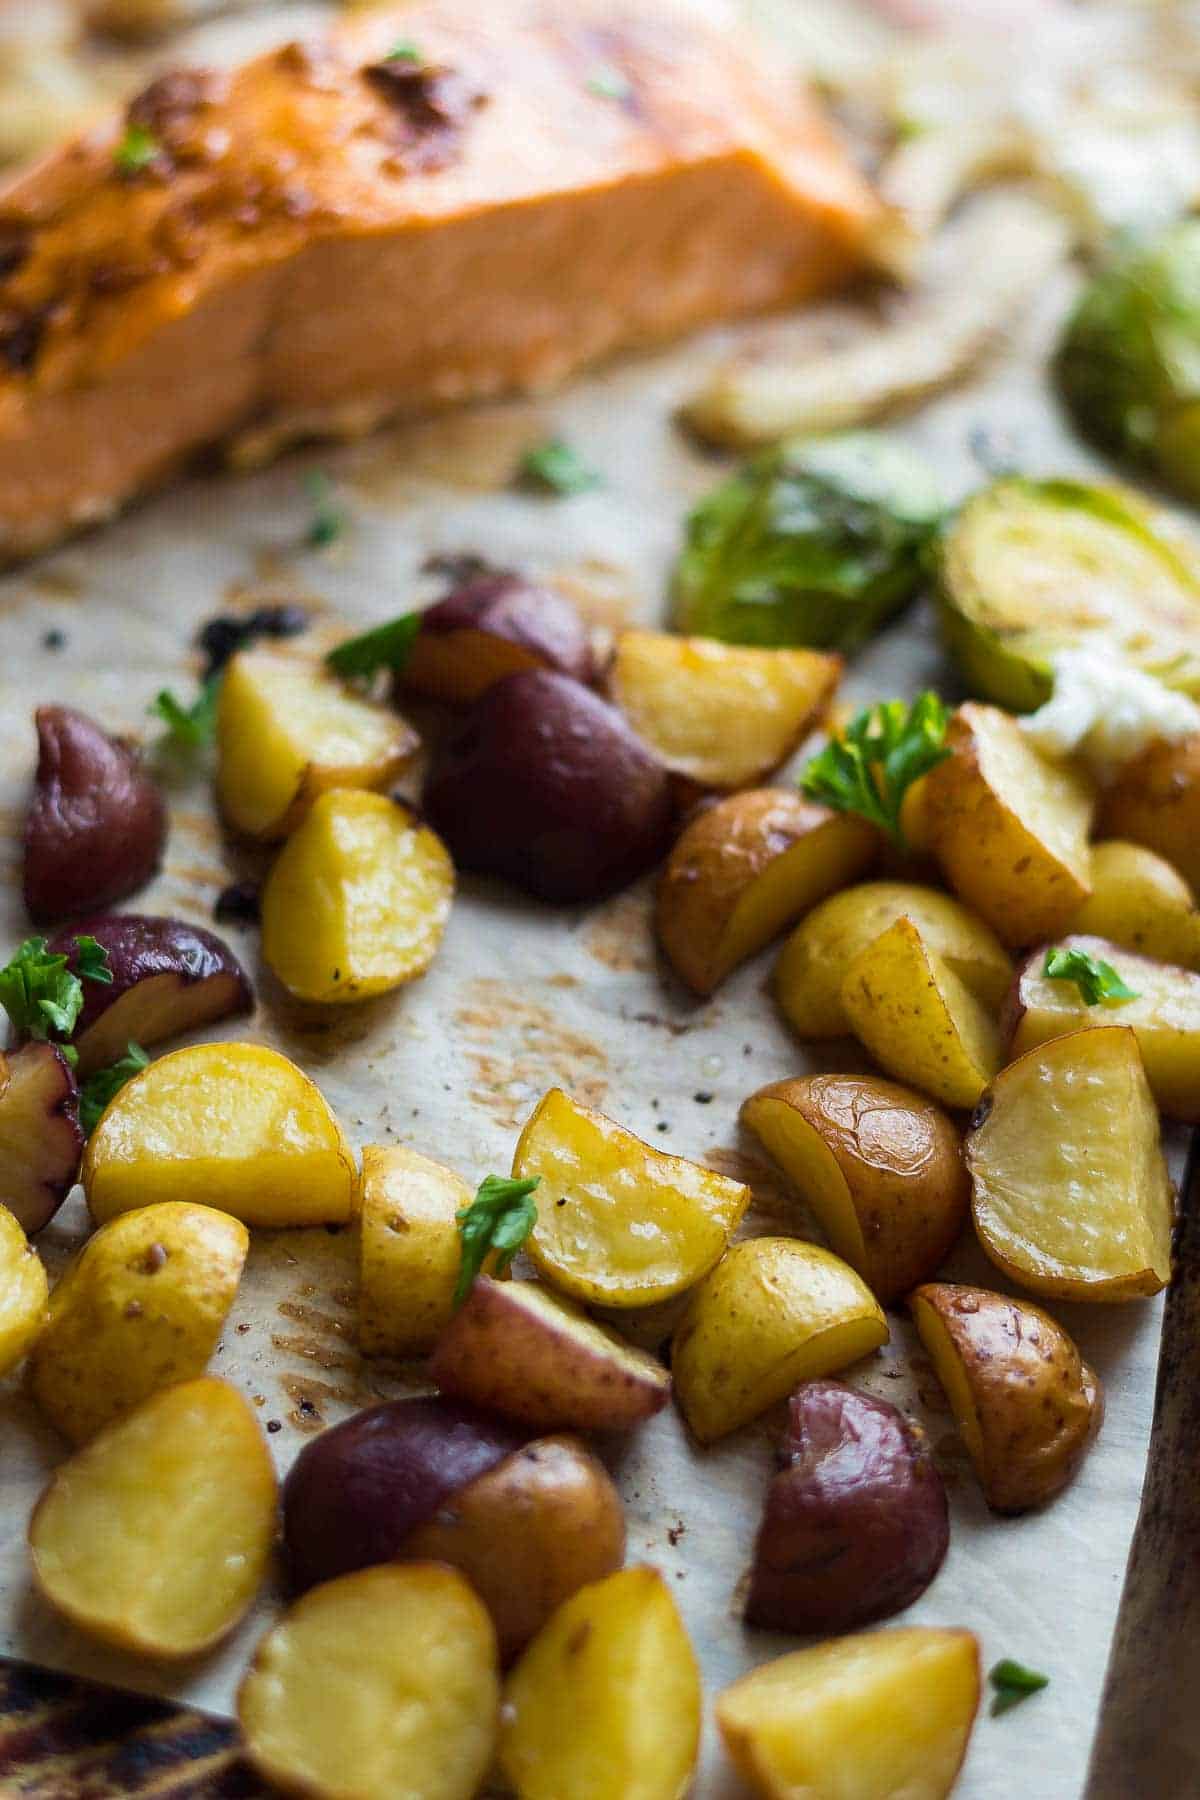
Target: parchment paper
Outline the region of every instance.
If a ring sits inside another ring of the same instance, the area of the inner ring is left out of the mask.
[[[255,476],[194,479],[114,527],[0,583],[0,799],[7,880],[0,889],[0,943],[26,935],[17,895],[20,826],[33,755],[32,704],[68,701],[117,730],[147,732],[146,707],[163,684],[186,691],[195,665],[188,648],[199,625],[219,610],[292,599],[312,608],[316,643],[408,608],[429,589],[418,568],[430,553],[473,552],[561,580],[598,628],[664,618],[665,579],[686,509],[722,472],[672,425],[672,413],[740,333],[716,332],[660,357],[625,362],[548,401],[494,405],[297,459]],[[782,1026],[764,990],[770,955],[737,973],[707,1004],[688,999],[658,962],[650,933],[648,883],[593,910],[545,910],[492,883],[464,878],[441,953],[426,978],[392,998],[327,1014],[297,1008],[259,965],[256,931],[222,927],[257,977],[259,1009],[229,1032],[278,1045],[317,1079],[357,1143],[403,1141],[458,1168],[471,1182],[508,1167],[517,1128],[547,1085],[560,1084],[658,1144],[747,1178],[756,1194],[749,1230],[804,1230],[803,1215],[736,1129],[737,1105],[757,1085],[813,1067],[865,1067],[847,1044],[816,1063]],[[1052,1675],[1050,1689],[1000,1721],[981,1715],[959,1791],[966,1800],[1069,1800],[1081,1783],[1139,1490],[1151,1409],[1159,1305],[1055,1309],[1104,1380],[1109,1400],[1105,1428],[1073,1487],[1042,1514],[1008,1521],[987,1514],[937,1384],[904,1317],[893,1315],[891,1344],[850,1375],[926,1425],[950,1490],[954,1537],[944,1571],[906,1620],[969,1626],[980,1635],[984,1667],[1011,1655]],[[699,1455],[671,1412],[606,1452],[626,1498],[630,1560],[648,1559],[666,1572],[703,1659],[707,1692],[795,1642],[744,1630],[739,1607],[777,1422],[768,1419]],[[241,1291],[213,1364],[259,1407],[281,1473],[310,1435],[355,1408],[409,1389],[420,1372],[361,1363],[355,1348],[355,1237],[326,1231],[256,1234]],[[29,1593],[23,1529],[34,1497],[63,1449],[12,1380],[0,1390],[0,1651],[227,1711],[248,1652],[276,1603],[271,1593],[222,1652],[180,1673],[98,1650],[58,1622]],[[1044,390],[1040,364],[1074,279],[1065,270],[982,380],[928,408],[903,429],[939,463],[951,499],[985,479],[979,459],[1001,457],[1035,473],[1097,467],[1064,431]],[[205,765],[172,771],[172,834],[165,873],[130,905],[209,923],[219,889],[256,864],[221,838]],[[930,681],[955,691],[921,609],[856,661],[843,692],[852,702],[911,691]],[[509,478],[522,448],[554,429],[606,474],[604,489],[567,500],[542,500],[513,491]],[[351,517],[345,538],[325,553],[305,550],[304,470],[319,465],[336,480]],[[81,1238],[85,1215],[76,1196],[38,1240],[54,1272]],[[859,316],[841,304],[749,335],[820,338]],[[697,1794],[713,1800],[738,1794],[710,1734]],[[1002,1285],[971,1243],[949,1265],[953,1277]],[[641,1322],[647,1342],[662,1342],[670,1319]]]

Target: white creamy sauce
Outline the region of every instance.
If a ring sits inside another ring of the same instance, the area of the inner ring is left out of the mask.
[[[1092,647],[1064,651],[1054,658],[1055,689],[1050,701],[1021,721],[1023,730],[1041,751],[1055,757],[1080,755],[1102,780],[1157,740],[1178,741],[1200,730],[1200,708],[1192,700],[1122,661],[1115,650]]]

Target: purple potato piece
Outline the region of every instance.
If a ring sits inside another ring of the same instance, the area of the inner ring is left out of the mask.
[[[553,670],[587,684],[597,671],[588,632],[574,607],[560,593],[511,573],[493,572],[474,576],[427,610],[400,677],[402,688],[453,704],[469,704],[508,675],[536,668]]]
[[[70,967],[76,966],[75,938],[90,934],[106,950],[113,979],[111,986],[87,980],[83,984],[84,1003],[74,1038],[82,1076],[119,1060],[131,1040],[145,1046],[251,1010],[255,1001],[251,984],[240,962],[216,933],[171,917],[129,914],[86,917],[51,939],[50,951],[67,954]]]
[[[168,830],[164,798],[133,748],[107,735],[96,722],[71,708],[40,707],[35,715],[39,752],[33,792],[24,827],[24,899],[30,917],[37,922],[50,922],[110,904],[139,889],[152,878],[160,864]]]
[[[8,1081],[0,1095],[0,1202],[12,1212],[27,1233],[37,1232],[53,1217],[76,1181],[85,1141],[79,1120],[77,1082],[62,1052],[50,1043],[29,1043],[7,1054]]]
[[[617,710],[581,684],[555,672],[538,670],[513,675],[489,689],[470,711],[459,732],[438,755],[425,794],[426,813],[462,868],[503,876],[540,898],[563,903],[595,900],[630,883],[665,852],[673,816],[670,777]]]
[[[789,1427],[779,1453],[780,1471],[771,1482],[757,1539],[746,1616],[748,1623],[770,1629],[801,1633],[840,1633],[892,1615],[913,1603],[941,1567],[950,1539],[945,1490],[922,1433],[890,1405],[830,1380],[803,1383],[790,1400]]]
[[[283,1537],[289,1577],[294,1591],[397,1556],[411,1533],[431,1519],[451,1496],[505,1460],[528,1441],[528,1435],[469,1406],[430,1397],[393,1401],[362,1411],[310,1442],[296,1460],[283,1486]]]

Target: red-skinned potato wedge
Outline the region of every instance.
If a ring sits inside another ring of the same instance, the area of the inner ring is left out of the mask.
[[[1200,732],[1177,742],[1158,741],[1119,771],[1117,778],[1103,796],[1098,823],[1100,835],[1128,840],[1157,852],[1177,869],[1195,893],[1200,893]]]
[[[496,1638],[485,1608],[461,1574],[440,1564],[426,1563],[363,1570],[320,1587],[299,1600],[261,1640],[238,1694],[238,1716],[249,1761],[277,1791],[314,1800],[399,1800],[400,1795],[429,1800],[473,1800],[487,1772],[496,1738],[499,1691]]]
[[[833,1381],[804,1382],[790,1398],[788,1429],[777,1453],[778,1471],[770,1484],[757,1538],[745,1616],[748,1623],[767,1629],[803,1633],[843,1632],[892,1615],[914,1602],[938,1573],[949,1544],[949,1522],[945,1491],[924,1436],[892,1406]]]
[[[494,1411],[536,1431],[619,1431],[631,1429],[663,1408],[670,1394],[670,1376],[659,1362],[590,1319],[579,1306],[531,1281],[500,1282],[480,1275],[463,1304],[442,1332],[430,1364],[430,1375],[444,1393]]]
[[[23,1359],[44,1328],[47,1313],[48,1281],[44,1266],[16,1218],[7,1208],[0,1206],[0,1377],[6,1375]]]
[[[76,1079],[60,1049],[47,1043],[29,1043],[8,1054],[6,1061],[8,1080],[0,1096],[0,1203],[9,1209],[27,1233],[37,1232],[53,1217],[78,1177],[85,1139],[79,1122],[79,1097]]]
[[[872,825],[854,815],[834,812],[785,789],[758,789],[731,795],[699,811],[681,833],[661,874],[657,890],[656,923],[660,944],[681,979],[697,994],[710,994],[737,965],[756,954],[817,902],[861,875],[877,854],[879,838]]]
[[[1102,1385],[1067,1333],[1045,1311],[1030,1303],[959,1284],[937,1283],[919,1287],[910,1298],[913,1321],[945,1392],[988,1503],[999,1513],[1016,1513],[1044,1504],[1058,1494],[1074,1476],[1103,1419]]]
[[[113,903],[145,886],[159,867],[167,834],[167,814],[162,792],[142,766],[136,750],[110,736],[88,716],[64,707],[42,707],[36,713],[38,760],[32,797],[25,821],[23,887],[26,909],[35,923],[51,922]]]
[[[1020,968],[1005,1015],[1012,1057],[1054,1038],[1095,1026],[1118,1025],[1133,1030],[1150,1087],[1159,1108],[1169,1116],[1187,1123],[1200,1123],[1200,974],[1127,951],[1117,944],[1092,936],[1071,935],[1060,939],[1054,947],[1081,952],[1114,968],[1135,998],[1088,1005],[1075,982],[1044,975],[1046,949],[1033,953]]]
[[[609,676],[611,694],[634,729],[670,771],[704,788],[733,789],[758,783],[786,760],[822,718],[840,681],[842,662],[839,656],[810,650],[748,648],[711,639],[629,629],[619,635]]]
[[[979,1704],[980,1675],[978,1642],[970,1631],[921,1627],[902,1627],[838,1638],[790,1654],[752,1671],[717,1696],[716,1723],[736,1769],[763,1800],[937,1800],[946,1800],[958,1779]]]
[[[501,572],[476,575],[426,610],[398,681],[402,689],[450,704],[469,704],[507,675],[538,668],[556,671],[585,684],[594,680],[595,664],[589,635],[577,611],[563,594],[514,574]]]
[[[960,1133],[950,1118],[932,1101],[896,1083],[855,1075],[816,1075],[767,1085],[742,1104],[740,1119],[775,1159],[816,1217],[834,1250],[862,1275],[878,1299],[886,1304],[935,1272],[957,1238],[969,1213],[970,1185],[963,1160]]]
[[[32,1513],[29,1536],[35,1582],[46,1599],[78,1628],[105,1643],[158,1659],[195,1656],[224,1637],[249,1608],[267,1572],[276,1519],[277,1485],[271,1458],[253,1408],[227,1382],[208,1377],[163,1389],[95,1438],[59,1468]]]
[[[49,953],[67,955],[70,967],[77,965],[76,936],[92,935],[107,953],[112,984],[88,981],[83,984],[84,1003],[73,1038],[82,1077],[118,1061],[131,1040],[144,1047],[253,1010],[254,996],[248,977],[235,955],[216,934],[185,921],[167,917],[109,914],[86,917],[50,941]]]

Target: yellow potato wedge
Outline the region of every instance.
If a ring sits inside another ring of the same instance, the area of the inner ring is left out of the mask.
[[[454,866],[441,839],[403,806],[380,794],[340,788],[321,795],[273,864],[262,893],[262,946],[264,958],[291,994],[304,1001],[331,1004],[361,1001],[410,982],[425,972],[440,945],[454,893]]]
[[[1114,1025],[1056,1038],[1020,1056],[997,1076],[977,1109],[966,1142],[966,1158],[973,1185],[973,1217],[983,1250],[1008,1277],[1035,1293],[1070,1300],[1127,1301],[1158,1292],[1170,1278],[1174,1196],[1160,1142],[1159,1119],[1132,1030]]]
[[[98,1225],[151,1199],[214,1206],[251,1226],[278,1227],[347,1222],[352,1215],[357,1184],[353,1156],[337,1121],[321,1093],[303,1072],[280,1053],[261,1045],[228,1042],[195,1045],[160,1058],[126,1085],[109,1105],[89,1139],[81,1175],[91,1216]]]
[[[855,1033],[880,1066],[949,1107],[972,1107],[1002,1062],[1002,1036],[994,1019],[943,959],[931,950],[907,916],[899,920],[853,959],[842,983],[842,1007]]]
[[[485,1608],[462,1574],[439,1563],[373,1566],[325,1583],[305,1594],[261,1640],[238,1694],[238,1715],[248,1757],[262,1776],[282,1793],[318,1800],[474,1800],[490,1762],[496,1737],[499,1688],[495,1631]]]
[[[441,1391],[541,1431],[613,1431],[630,1429],[662,1409],[670,1395],[670,1374],[655,1358],[632,1346],[591,1319],[571,1301],[532,1281],[500,1282],[481,1275],[442,1334],[430,1363],[430,1374]]]
[[[786,1655],[751,1672],[718,1695],[715,1712],[722,1739],[740,1775],[766,1800],[945,1800],[957,1781],[978,1708],[980,1693],[979,1649],[974,1634],[964,1630],[912,1627],[896,1628],[838,1638]]]
[[[43,1596],[77,1627],[103,1642],[156,1658],[194,1657],[224,1637],[249,1608],[266,1575],[276,1525],[277,1485],[272,1461],[252,1406],[226,1382],[207,1377],[166,1388],[99,1434],[57,1470],[31,1516],[29,1538],[34,1578]]]
[[[362,1151],[359,1328],[359,1346],[367,1356],[411,1357],[429,1353],[453,1313],[453,1296],[461,1261],[461,1241],[456,1222],[457,1213],[471,1204],[472,1191],[458,1174],[404,1146],[366,1146]]]
[[[543,1097],[522,1131],[513,1159],[513,1176],[541,1178],[534,1196],[539,1218],[525,1248],[548,1284],[579,1300],[616,1308],[644,1307],[684,1291],[706,1274],[719,1260],[750,1202],[749,1188],[704,1167],[652,1147],[610,1119],[553,1088]]]
[[[1192,889],[1169,861],[1141,845],[1113,840],[1092,846],[1090,869],[1091,894],[1071,920],[1070,932],[1103,938],[1141,954],[1187,968],[1200,968],[1200,915]]]
[[[4,1376],[25,1357],[43,1330],[47,1317],[48,1278],[38,1253],[28,1242],[20,1223],[6,1207],[0,1205],[0,1377]]]
[[[1015,718],[994,707],[967,702],[950,718],[946,741],[952,755],[928,775],[924,801],[933,848],[953,890],[989,924],[1003,941],[1016,947],[1036,943],[1063,931],[1090,893],[1090,855],[1087,841],[1096,797],[1084,776],[1069,765],[1049,762],[1030,744]]]
[[[1103,1419],[1103,1393],[1098,1377],[1082,1359],[1074,1341],[1049,1315],[1032,1303],[958,1284],[937,1283],[920,1286],[910,1297],[913,1321],[952,1408],[957,1426],[990,1507],[1001,1513],[1019,1513],[1050,1501],[1072,1480]]]
[[[891,1082],[853,1075],[817,1075],[766,1085],[742,1104],[740,1120],[776,1161],[813,1212],[835,1252],[861,1275],[878,1299],[886,1304],[935,1272],[957,1238],[969,1213],[970,1188],[957,1127],[937,1106],[923,1096]]]
[[[233,830],[255,839],[279,840],[294,829],[318,795],[331,788],[380,788],[394,779],[420,748],[417,734],[394,711],[354,695],[336,676],[295,657],[252,648],[232,657],[222,677],[217,718],[217,796],[223,815]]]
[[[731,789],[753,785],[780,766],[821,719],[840,681],[842,662],[839,656],[810,650],[748,648],[711,639],[629,629],[618,636],[609,680],[613,699],[638,734],[668,769],[707,788]]]
[[[776,998],[786,1018],[801,1037],[817,1039],[849,1035],[852,1028],[842,1005],[841,989],[847,971],[856,956],[902,917],[910,919],[931,951],[938,956],[987,1009],[998,1010],[1010,987],[1013,973],[1011,959],[991,929],[957,901],[933,888],[911,882],[879,881],[852,886],[817,905],[788,938],[776,966],[773,982]]]
[[[621,1571],[579,1590],[558,1609],[522,1656],[505,1686],[499,1749],[500,1767],[522,1800],[679,1800],[689,1790],[699,1751],[701,1716],[700,1674],[692,1647],[666,1582],[657,1570],[640,1566]]]
[[[680,978],[698,994],[710,994],[737,965],[756,954],[812,906],[862,873],[878,852],[879,835],[867,821],[850,814],[834,812],[785,789],[760,789],[734,794],[698,813],[680,835],[661,875],[657,891],[656,922],[659,941]]]
[[[1194,893],[1200,893],[1200,733],[1176,742],[1158,741],[1120,771],[1103,798],[1098,822],[1100,835],[1132,841],[1158,853],[1176,868]]]
[[[695,1292],[673,1338],[672,1373],[677,1402],[697,1440],[708,1444],[750,1421],[790,1393],[800,1382],[836,1373],[881,1346],[890,1336],[884,1314],[862,1279],[834,1253],[803,1240],[763,1237],[736,1244]]]
[[[238,1288],[250,1240],[244,1225],[226,1213],[193,1203],[161,1202],[121,1214],[99,1229],[75,1256],[52,1291],[46,1327],[35,1346],[29,1369],[31,1389],[43,1413],[70,1439],[81,1443],[163,1387],[199,1376],[209,1362]]]

